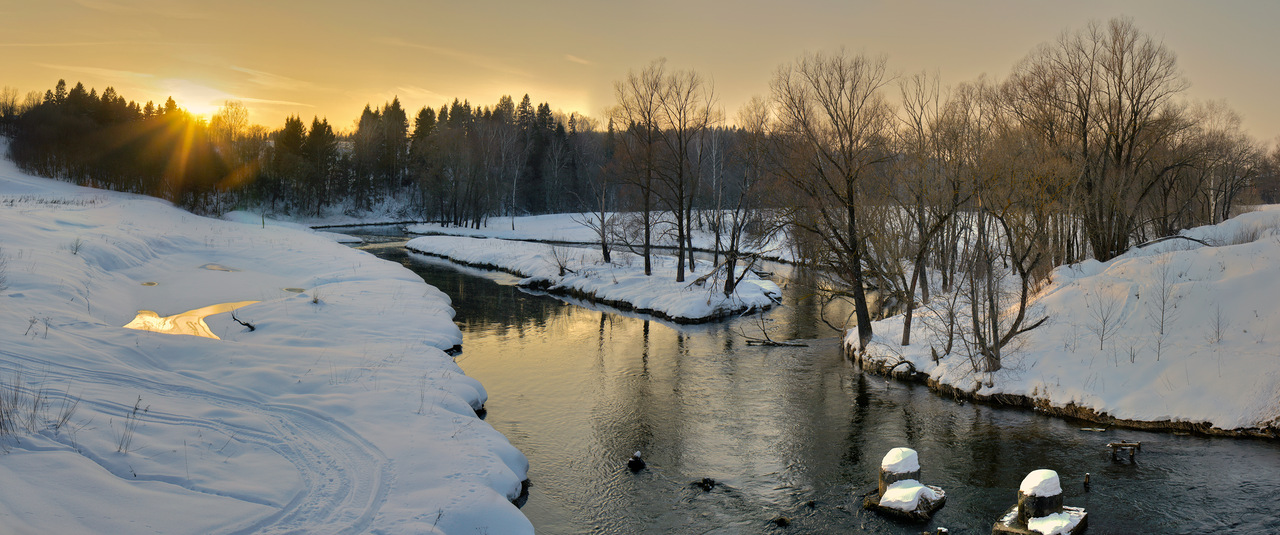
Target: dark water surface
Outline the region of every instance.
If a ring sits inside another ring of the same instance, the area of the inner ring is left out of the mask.
[[[992,524],[1015,500],[1018,483],[1031,470],[1050,467],[1061,475],[1066,505],[1084,506],[1090,514],[1088,533],[1280,533],[1280,445],[1271,442],[1206,438],[1121,430],[1081,431],[1090,424],[941,398],[923,388],[862,374],[841,355],[835,332],[822,325],[797,283],[789,283],[787,304],[766,314],[774,339],[811,338],[809,348],[747,347],[742,334],[759,334],[759,315],[705,326],[677,326],[526,293],[514,286],[515,277],[460,268],[446,262],[407,256],[398,242],[364,247],[380,257],[402,262],[452,297],[464,338],[459,364],[489,390],[488,421],[529,457],[531,488],[523,511],[541,533],[919,533],[946,526],[953,533],[990,534]],[[885,452],[900,445],[919,451],[924,482],[945,488],[948,504],[926,525],[899,523],[862,510],[858,496],[875,486],[878,465]],[[1113,462],[1103,444],[1122,438],[1144,443],[1135,463]],[[642,450],[650,468],[636,475],[626,470],[625,461],[634,450]],[[689,484],[706,476],[722,483],[708,493]],[[1092,473],[1092,491],[1081,488],[1085,472]],[[791,522],[785,529],[770,522],[781,515]]]

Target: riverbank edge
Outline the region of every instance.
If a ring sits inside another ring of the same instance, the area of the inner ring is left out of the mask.
[[[1128,429],[1192,434],[1211,437],[1245,438],[1269,440],[1280,440],[1280,427],[1221,429],[1207,422],[1198,422],[1163,420],[1153,421],[1116,418],[1107,413],[1069,403],[1065,405],[1054,405],[1048,399],[1015,394],[984,395],[939,382],[927,374],[913,369],[906,371],[897,369],[903,362],[888,363],[863,358],[864,354],[850,344],[841,344],[844,356],[860,367],[862,371],[910,383],[925,385],[932,392],[941,397],[948,397],[958,400],[972,401],[994,406],[1024,408],[1059,418],[1079,420]]]
[[[425,232],[415,232],[404,228],[404,233],[415,237],[432,236],[461,237],[472,238],[495,239],[560,246],[581,247],[595,249],[600,249],[600,242],[585,242],[579,241],[530,238],[507,238],[472,235],[439,231]],[[790,260],[780,256],[756,252],[745,251],[738,254],[740,258],[752,255],[764,261],[790,265],[798,265],[795,260]],[[611,250],[624,251],[630,250],[634,251],[638,246],[631,246],[627,244],[611,242],[609,246]],[[697,253],[712,254],[717,252],[713,249],[702,247],[690,247],[686,249]],[[675,250],[677,246],[653,244],[653,249]],[[333,228],[339,228],[345,225],[334,225],[330,226],[316,226],[312,229]],[[364,226],[374,226],[379,224],[369,224]],[[725,255],[725,250],[719,252]]]
[[[521,287],[542,291],[552,295],[571,297],[592,303],[612,307],[622,311],[646,314],[662,320],[684,325],[694,325],[714,322],[730,317],[756,312],[762,312],[771,308],[770,306],[758,307],[742,306],[713,315],[695,318],[670,315],[662,311],[636,306],[630,302],[600,298],[596,294],[571,287],[556,286],[553,281],[541,278],[535,278],[523,273],[496,265],[462,261],[449,256],[425,251],[411,247],[406,244],[405,249],[413,253],[443,259],[464,266],[507,273],[525,279],[520,282]]]

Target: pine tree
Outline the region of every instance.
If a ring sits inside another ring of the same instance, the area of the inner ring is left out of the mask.
[[[285,122],[284,128],[277,132],[274,137],[274,150],[272,154],[272,178],[274,183],[267,185],[267,195],[273,207],[279,198],[284,195],[285,191],[293,191],[295,196],[299,190],[306,190],[300,183],[302,178],[305,161],[303,157],[303,147],[306,137],[305,127],[299,116],[288,116]]]
[[[515,122],[516,118],[516,112],[514,103],[512,99],[509,95],[503,95],[493,109],[492,120],[507,124]]]
[[[391,103],[384,105],[381,115],[380,125],[382,146],[379,157],[379,174],[384,183],[388,197],[394,195],[395,191],[404,186],[403,179],[406,175],[405,171],[407,162],[408,136],[408,118],[396,96]]]
[[[417,141],[424,140],[436,130],[436,113],[431,107],[424,107],[418,112],[414,122],[414,129],[411,138],[411,143]]]
[[[516,122],[526,134],[534,129],[535,125],[535,113],[529,95],[525,94],[521,102],[515,112],[515,118]]]
[[[315,215],[319,216],[323,208],[331,202],[331,192],[335,189],[333,182],[334,169],[337,162],[336,137],[326,119],[314,118],[302,148],[307,171],[304,198],[309,200],[311,212]]]

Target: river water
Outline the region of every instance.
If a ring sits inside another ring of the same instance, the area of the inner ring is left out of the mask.
[[[464,339],[459,365],[488,388],[487,420],[529,458],[530,493],[522,509],[540,533],[860,533],[917,534],[945,526],[953,533],[990,534],[992,524],[1015,502],[1018,483],[1031,470],[1048,467],[1060,473],[1066,504],[1087,508],[1091,533],[1280,533],[1280,444],[1254,440],[1209,438],[1122,430],[1084,431],[1093,424],[1048,417],[1034,412],[946,400],[922,388],[862,373],[841,355],[836,332],[822,324],[800,281],[786,282],[786,303],[762,316],[773,339],[805,339],[809,347],[749,347],[743,336],[760,334],[761,315],[701,326],[681,326],[526,292],[515,286],[516,278],[404,253],[403,239],[365,237],[378,242],[363,249],[407,266],[451,296]],[[949,501],[928,525],[902,523],[862,510],[859,496],[875,486],[879,461],[890,448],[906,445],[919,451],[923,482],[946,489]],[[1135,463],[1112,460],[1104,444],[1121,439],[1142,441]],[[626,459],[640,449],[649,468],[635,475],[627,470]],[[711,477],[718,484],[708,492],[690,484]],[[1091,491],[1083,490],[1084,474],[1092,473]],[[783,516],[789,527],[772,522]]]

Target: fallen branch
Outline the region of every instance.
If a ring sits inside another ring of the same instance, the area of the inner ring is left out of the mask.
[[[803,343],[787,341],[777,341],[766,339],[747,338],[747,346],[766,346],[789,347],[808,347],[808,345]]]
[[[244,321],[240,320],[236,315],[233,309],[231,318],[236,322],[247,328],[251,333],[257,329],[254,324]]]
[[[800,342],[784,341],[775,341],[768,335],[766,319],[761,313],[758,318],[760,332],[763,338],[748,336],[743,329],[739,328],[739,334],[745,338],[748,346],[792,347],[808,347],[808,345]]]
[[[1207,247],[1211,247],[1212,245],[1204,241],[1184,235],[1174,235],[1160,238],[1153,240],[1134,246],[1135,250],[1141,248],[1158,243],[1175,239],[1184,239],[1198,243]]]

